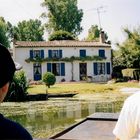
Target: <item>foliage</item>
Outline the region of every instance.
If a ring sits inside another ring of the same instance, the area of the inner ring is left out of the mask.
[[[88,37],[85,39],[88,41],[94,41],[92,40],[96,41],[99,41],[100,31],[101,33],[102,29],[99,29],[98,25],[92,25],[88,31]],[[105,33],[105,38],[107,41],[108,38],[107,33]]]
[[[82,21],[83,13],[83,11],[77,7],[77,0],[44,0],[44,3],[43,1],[42,6],[47,8],[49,12],[47,13],[49,14],[44,13],[43,12],[42,17],[48,18],[48,24],[47,22],[46,27],[50,34],[54,32],[54,31],[58,31],[61,30],[69,32],[75,36],[79,35],[82,30],[82,26],[81,28],[80,23]]]
[[[55,75],[54,74],[50,72],[46,72],[43,76],[43,81],[46,85],[46,87],[47,85],[49,89],[50,87],[50,85],[54,85],[56,81]]]
[[[82,57],[70,56],[72,57],[58,58],[48,58],[48,57],[41,59],[43,58],[28,58],[24,60],[28,63],[33,62],[44,62],[48,61],[46,62],[53,61],[63,61],[67,62],[80,61],[91,61],[95,60],[98,61],[96,60],[101,61],[105,59],[106,59],[106,57],[104,58],[97,56],[90,56]]]
[[[5,101],[24,101],[26,97],[27,93],[28,86],[26,77],[24,71],[20,71],[16,72],[13,78],[13,82],[12,80],[9,90],[5,99]]]
[[[61,31],[57,31],[50,35],[49,39],[50,41],[57,40],[75,40],[73,36],[72,37],[71,33],[68,33],[70,32],[59,30]]]
[[[7,24],[2,16],[1,18],[0,16],[0,43],[4,45],[4,46],[8,48],[9,46],[10,48],[10,45],[7,34]]]
[[[14,39],[22,41],[43,41],[44,28],[41,24],[41,21],[37,19],[33,20],[34,19],[30,19],[29,21],[24,20],[21,22],[19,22],[17,26],[10,27],[12,26],[10,25],[9,24],[9,29],[11,33],[11,36],[15,37],[14,38]]]
[[[140,27],[136,28],[135,27],[132,31],[127,28],[124,28],[124,32],[126,33],[127,37],[125,41],[121,44],[117,44],[118,48],[118,50],[114,51],[113,54],[114,55],[113,60],[113,67],[120,65],[121,66],[128,68],[139,68],[140,66],[140,62],[139,64],[140,60]]]

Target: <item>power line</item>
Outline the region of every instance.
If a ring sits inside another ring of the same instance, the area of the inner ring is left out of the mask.
[[[24,9],[23,10],[26,14],[31,16],[32,17],[33,16],[31,12],[29,12],[25,6],[21,3],[20,4],[19,0],[14,0],[16,1],[15,4],[17,4],[20,8]]]

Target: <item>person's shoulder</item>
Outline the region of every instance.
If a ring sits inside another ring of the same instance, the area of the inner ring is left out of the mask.
[[[20,124],[10,120],[6,118],[1,116],[0,123],[0,132],[2,132],[0,136],[0,138],[13,139],[23,139],[32,140],[32,137],[31,136],[25,128],[20,125]]]
[[[140,100],[140,91],[137,92],[130,96],[125,100],[125,103],[127,104],[130,103],[128,104],[133,103],[137,103],[138,102],[139,104]]]

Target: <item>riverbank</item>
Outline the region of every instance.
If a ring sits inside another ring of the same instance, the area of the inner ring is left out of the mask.
[[[138,83],[134,82],[125,82],[105,84],[95,83],[76,82],[71,82],[67,83],[63,82],[62,83],[58,83],[53,86],[52,85],[49,89],[48,87],[48,94],[67,94],[65,93],[71,94],[69,93],[76,94],[101,94],[103,95],[107,93],[116,94],[120,94],[124,92],[122,91],[125,91],[120,89],[127,88],[140,88],[140,85]],[[29,94],[38,94],[42,93],[46,94],[46,86],[42,84],[38,85],[30,85],[28,91]]]

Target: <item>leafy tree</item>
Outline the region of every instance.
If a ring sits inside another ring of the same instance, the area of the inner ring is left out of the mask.
[[[7,25],[3,17],[0,17],[0,43],[4,45],[4,46],[8,48],[9,46],[10,48],[10,43],[8,39],[7,32]]]
[[[42,41],[43,39],[44,29],[42,25],[41,26],[41,21],[37,19],[33,20],[33,19],[28,20],[30,21],[23,20],[23,21],[18,23],[18,25],[13,27],[13,29],[9,24],[9,30],[11,31],[11,35],[15,37],[14,38],[17,40],[24,41]]]
[[[49,39],[50,41],[55,40],[74,40],[74,37],[68,32],[60,30],[61,31],[57,31],[50,35]]]
[[[114,51],[113,64],[114,67],[119,65],[127,68],[139,68],[140,66],[140,27],[136,28],[135,27],[132,31],[127,28],[124,28],[124,32],[126,33],[127,37],[125,41],[121,44],[117,44],[118,48],[118,50]]]
[[[46,87],[47,85],[49,89],[50,87],[50,85],[54,85],[56,81],[55,75],[54,74],[50,72],[46,72],[43,76],[43,81],[46,85]],[[47,92],[47,91],[46,90],[46,92]]]
[[[94,41],[92,40],[96,41],[99,41],[100,31],[101,33],[102,29],[99,29],[98,25],[92,25],[88,31],[88,37],[85,39],[88,41]],[[107,33],[105,33],[105,38],[107,41],[108,38]]]
[[[82,20],[83,15],[83,11],[77,7],[77,0],[44,0],[44,3],[43,1],[42,6],[47,8],[49,12],[47,13],[49,14],[44,13],[43,12],[42,17],[47,17],[48,19],[48,24],[47,22],[46,27],[50,34],[54,32],[55,31],[61,30],[66,31],[71,33],[75,36],[79,35],[82,30],[82,28],[80,24]]]

